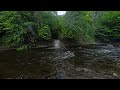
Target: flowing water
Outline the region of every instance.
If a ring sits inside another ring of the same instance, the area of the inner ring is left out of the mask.
[[[54,43],[54,48],[57,48],[55,49],[60,48],[61,48],[60,40],[55,40]]]
[[[115,46],[112,48],[106,48],[106,46],[94,45],[83,46],[79,47],[61,48],[60,47],[60,42],[61,41],[57,40],[53,43],[55,44],[54,47],[56,48],[35,48],[30,51],[32,52],[18,52],[15,50],[11,50],[1,51],[0,54],[0,78],[3,79],[115,79],[113,78],[117,79],[120,78],[120,47],[116,46]]]

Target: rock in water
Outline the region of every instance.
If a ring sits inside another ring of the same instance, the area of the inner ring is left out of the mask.
[[[84,69],[82,68],[76,68],[77,71],[84,71]]]
[[[63,73],[58,73],[56,77],[56,79],[65,79],[65,77]]]
[[[84,72],[89,72],[90,70],[86,68],[83,68]]]
[[[112,51],[109,50],[103,49],[103,53],[108,53]]]
[[[107,44],[108,49],[109,48],[113,48],[113,45],[109,44]]]
[[[87,72],[91,72],[93,70],[86,68],[76,68],[77,71],[82,71]]]
[[[73,52],[72,52],[69,51],[65,52],[61,58],[66,59],[66,58],[70,58],[75,56]]]
[[[113,73],[114,78],[115,77],[118,77],[117,73]]]
[[[101,53],[110,53],[112,51],[105,49],[101,49],[96,52],[103,54]]]

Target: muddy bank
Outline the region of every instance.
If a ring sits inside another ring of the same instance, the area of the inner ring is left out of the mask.
[[[31,45],[32,48],[47,48],[54,47],[54,43],[55,39],[51,40],[40,40],[34,44],[29,44],[27,45]],[[82,44],[77,41],[78,40],[69,39],[64,39],[60,40],[61,42],[61,46],[62,48],[69,47],[74,47],[79,46]],[[19,45],[10,46],[6,46],[2,45],[0,47],[0,51],[6,50],[10,50],[19,48],[20,46],[21,45],[17,46]],[[84,45],[82,45],[82,46],[83,46]]]

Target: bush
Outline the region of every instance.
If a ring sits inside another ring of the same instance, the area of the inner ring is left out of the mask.
[[[51,33],[49,28],[47,24],[46,26],[43,27],[39,30],[38,31],[39,37],[47,40],[51,39]]]

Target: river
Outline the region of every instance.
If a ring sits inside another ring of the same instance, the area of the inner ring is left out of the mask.
[[[75,47],[59,48],[58,46],[54,46],[58,49],[49,47],[50,48],[35,48],[30,51],[20,52],[15,51],[17,50],[4,50],[0,52],[0,79],[120,79],[120,48],[119,46],[115,46],[112,48],[107,48],[106,46],[102,45],[87,45],[85,46]]]

